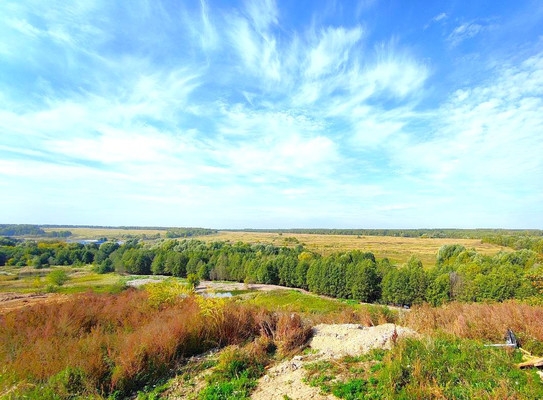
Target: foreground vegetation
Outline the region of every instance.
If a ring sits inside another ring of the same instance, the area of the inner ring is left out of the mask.
[[[540,399],[543,395],[543,384],[535,371],[523,372],[513,365],[521,359],[520,352],[510,352],[483,347],[479,341],[463,340],[447,335],[418,340],[410,338],[402,340],[389,352],[379,349],[357,357],[345,357],[338,362],[322,361],[306,366],[308,384],[319,387],[325,393],[331,393],[342,399],[491,399]]]
[[[32,398],[68,398],[75,395],[96,396],[124,396],[136,390],[166,377],[186,358],[214,348],[250,342],[263,332],[272,345],[284,354],[303,344],[309,332],[299,317],[275,314],[260,308],[214,299],[205,299],[191,295],[186,298],[167,296],[158,301],[147,291],[128,290],[118,295],[83,294],[57,304],[44,304],[6,314],[0,317],[0,339],[2,343],[0,350],[0,377],[2,393],[16,399],[25,396]]]
[[[169,239],[145,243],[135,239],[120,243],[111,240],[102,244],[0,239],[0,291],[71,294],[56,301],[0,312],[0,398],[68,399],[77,398],[116,399],[137,396],[141,399],[155,399],[180,390],[187,399],[248,399],[266,367],[301,350],[311,334],[310,327],[318,323],[359,323],[367,326],[390,322],[408,325],[423,336],[399,341],[391,351],[376,351],[367,355],[307,367],[306,382],[343,399],[368,398],[543,399],[543,384],[534,371],[520,371],[515,365],[523,357],[518,351],[489,348],[483,345],[502,342],[505,330],[514,329],[524,349],[543,357],[543,265],[539,239],[496,237],[488,240],[515,248],[487,255],[459,244],[442,245],[437,252],[435,265],[425,266],[415,255],[399,266],[368,251],[345,251],[322,254],[308,249],[294,237],[280,237],[281,245]],[[243,281],[247,288],[231,299],[203,298],[194,294],[190,288],[201,279]],[[127,274],[172,276],[161,283],[150,284],[141,289],[126,288]],[[302,290],[283,290],[279,292],[253,292],[251,283],[277,284]],[[410,312],[402,312],[379,304],[410,305]],[[201,372],[208,376],[195,383]],[[190,358],[210,351],[210,356]]]
[[[138,395],[140,399],[158,398],[181,391],[189,399],[242,399],[248,397],[268,365],[302,350],[311,333],[310,327],[318,323],[359,323],[366,325],[393,322],[410,326],[425,336],[399,341],[391,351],[378,350],[366,355],[309,366],[306,375],[307,382],[341,398],[448,398],[452,399],[493,398],[539,399],[543,394],[543,383],[533,371],[522,371],[515,367],[523,355],[517,351],[483,347],[487,343],[502,342],[505,329],[512,326],[524,346],[535,354],[543,355],[543,334],[540,328],[543,307],[510,302],[487,305],[453,303],[444,308],[418,307],[400,314],[385,307],[360,305],[319,298],[309,294],[296,293],[289,308],[285,309],[284,292],[256,293],[245,300],[241,298],[220,299],[195,296],[188,287],[173,279],[138,289],[128,289],[117,295],[89,293],[71,296],[61,303],[48,303],[6,313],[0,316],[0,397],[8,399],[30,398],[37,399],[104,398],[117,399]],[[194,380],[203,371],[208,371],[202,385],[195,391]],[[191,357],[213,349],[212,355],[192,361]]]

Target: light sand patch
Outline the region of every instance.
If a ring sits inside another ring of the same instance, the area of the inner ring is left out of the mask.
[[[313,399],[317,400],[336,399],[334,395],[325,395],[321,393],[319,388],[311,387],[303,381],[305,374],[304,365],[313,362],[340,358],[349,355],[354,356],[369,352],[371,349],[378,348],[390,349],[396,340],[402,337],[417,336],[416,331],[389,323],[371,327],[366,327],[356,324],[320,324],[313,328],[313,336],[308,345],[316,353],[303,356],[299,355],[269,369],[266,374],[259,381],[257,388],[250,398],[258,400],[282,400],[286,398],[295,399]]]

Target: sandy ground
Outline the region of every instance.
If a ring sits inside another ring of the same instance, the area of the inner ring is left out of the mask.
[[[36,293],[25,294],[8,292],[6,293],[0,293],[0,315],[10,311],[20,309],[24,307],[27,307],[43,303],[66,301],[67,297],[66,295],[49,293],[50,294],[34,294]]]
[[[199,286],[196,289],[197,292],[214,291],[224,291],[247,290],[265,291],[280,290],[297,290],[301,292],[307,292],[302,289],[286,287],[282,286],[275,285],[259,284],[248,284],[236,282],[208,281],[201,281]]]
[[[317,361],[341,358],[346,355],[359,355],[367,352],[374,348],[390,348],[395,338],[418,335],[413,330],[392,324],[386,324],[367,328],[357,324],[338,324],[334,325],[322,324],[313,328],[313,337],[309,343],[309,347],[315,351],[313,354],[296,356],[269,369],[264,377],[259,380],[258,386],[251,396],[252,399],[261,400],[275,399],[282,400],[286,398],[301,400],[306,399],[336,399],[334,395],[322,395],[319,388],[311,387],[303,382],[305,374],[304,365]]]

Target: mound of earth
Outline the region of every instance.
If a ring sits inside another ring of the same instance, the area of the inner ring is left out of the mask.
[[[334,325],[324,324],[318,325],[313,328],[314,335],[309,344],[310,347],[318,351],[328,358],[340,358],[347,355],[353,356],[363,354],[368,352],[374,348],[390,349],[393,343],[394,337],[414,336],[416,332],[408,328],[389,323],[381,325],[369,327],[365,327],[357,324],[346,324]]]
[[[290,360],[281,363],[269,369],[266,374],[259,381],[257,388],[250,398],[260,400],[277,399],[282,400],[286,398],[293,399],[313,399],[317,400],[336,399],[334,395],[324,395],[320,393],[320,389],[308,385],[303,382],[305,371],[303,367],[307,363],[323,360],[340,358],[349,355],[353,356],[366,353],[375,348],[389,349],[397,338],[418,335],[414,330],[392,324],[386,324],[370,327],[366,327],[356,324],[321,324],[313,327],[313,337],[309,343],[309,347],[315,351],[310,354],[296,356]]]

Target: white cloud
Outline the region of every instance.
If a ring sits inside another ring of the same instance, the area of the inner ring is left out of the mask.
[[[525,200],[525,193],[537,193],[543,191],[543,183],[540,179],[543,173],[543,164],[540,154],[543,149],[543,139],[539,133],[543,122],[542,108],[543,78],[541,71],[543,55],[539,54],[514,67],[505,66],[480,86],[454,92],[449,101],[436,111],[433,123],[434,131],[428,139],[422,141],[404,134],[402,141],[396,142],[391,155],[396,165],[401,166],[403,173],[419,177],[436,193],[453,194],[457,197],[469,197],[479,202],[485,202],[494,196],[495,202],[486,204],[490,208],[503,202],[497,200],[509,195],[512,202]]]
[[[443,12],[437,15],[433,18],[432,17],[432,21],[437,22],[447,19],[448,17],[447,13]]]
[[[258,33],[262,35],[269,30],[270,26],[278,23],[278,10],[274,0],[248,0],[246,3],[246,9],[253,26]]]
[[[456,46],[465,40],[473,38],[486,29],[484,26],[474,22],[470,22],[468,23],[464,23],[458,26],[448,35],[447,39],[452,46]]]
[[[281,79],[280,69],[281,67],[279,57],[277,53],[276,41],[270,34],[257,32],[247,19],[240,17],[231,17],[229,34],[230,40],[243,62],[245,67],[255,76],[277,81]]]
[[[317,43],[308,53],[307,67],[304,73],[310,78],[316,78],[323,75],[337,72],[343,67],[345,67],[350,59],[350,53],[356,43],[360,41],[363,33],[361,27],[356,27],[352,29],[346,29],[342,27],[336,28],[329,27],[320,33]]]
[[[478,87],[450,87],[450,76],[428,78],[439,68],[422,58],[430,47],[409,41],[409,35],[390,38],[364,19],[371,2],[357,18],[340,21],[334,12],[348,13],[348,4],[330,8],[326,16],[315,14],[307,26],[296,25],[284,6],[269,0],[247,1],[239,6],[202,0],[191,5],[141,0],[126,7],[107,2],[46,4],[35,0],[32,6],[10,2],[0,5],[0,56],[9,61],[10,80],[0,79],[0,183],[20,194],[5,200],[21,220],[36,206],[56,224],[60,215],[75,223],[129,224],[133,223],[243,226],[330,225],[342,226],[395,225],[401,216],[404,224],[432,226],[432,218],[445,214],[446,207],[456,207],[475,221],[489,209],[496,212],[500,203],[513,219],[513,211],[502,204],[532,205],[543,190],[538,178],[543,175],[540,134],[543,85],[543,56],[538,55],[519,63],[498,59]],[[477,19],[457,26],[445,41],[453,47],[492,28],[487,20]],[[424,95],[450,89],[449,99],[432,105]],[[451,17],[441,12],[431,22],[451,24]],[[455,216],[439,218],[456,226]],[[32,199],[33,190],[39,191],[39,203]],[[78,215],[96,219],[81,222]]]
[[[203,30],[204,31],[200,33],[200,37],[203,49],[212,49],[216,47],[218,40],[218,36],[214,27],[210,19],[209,11],[208,6],[206,0],[200,0],[201,8],[201,18]]]

